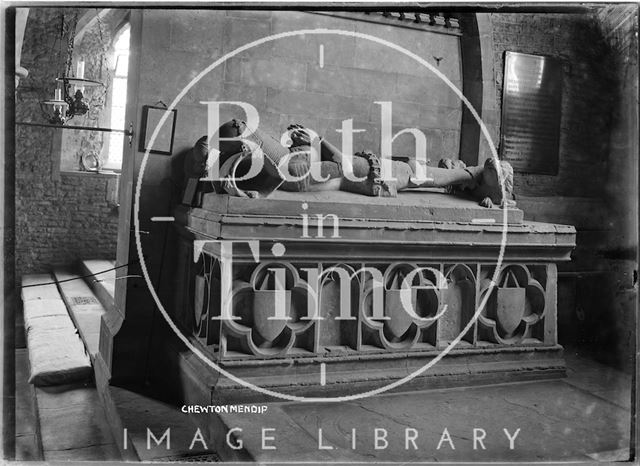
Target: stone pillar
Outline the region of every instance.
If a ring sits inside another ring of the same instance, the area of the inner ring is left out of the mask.
[[[499,142],[500,111],[497,107],[493,62],[493,41],[491,24],[489,14],[477,13],[479,14],[466,14],[462,16],[464,34],[461,38],[461,56],[463,80],[463,92],[484,123],[494,144],[497,149]],[[492,157],[490,147],[476,120],[468,109],[464,108],[462,122],[459,158],[469,166],[482,165],[486,159]]]

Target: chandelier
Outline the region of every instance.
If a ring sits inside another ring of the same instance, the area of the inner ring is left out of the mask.
[[[74,40],[77,18],[77,13],[72,19],[67,36],[67,55],[63,75],[56,78],[56,87],[53,99],[40,101],[43,111],[49,123],[58,125],[62,125],[77,115],[85,115],[89,110],[89,106],[85,100],[85,88],[105,87],[102,82],[85,78],[84,74],[85,68],[85,60],[79,60],[76,67],[75,75],[71,76],[73,57]],[[64,40],[66,26],[64,12],[61,16],[60,37],[60,57],[62,54],[62,47]],[[100,27],[100,17],[97,13],[98,24]],[[102,32],[100,28],[100,36]]]

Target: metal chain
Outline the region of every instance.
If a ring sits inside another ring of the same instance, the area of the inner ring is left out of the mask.
[[[62,59],[63,61],[63,46],[65,34],[65,17],[64,13],[61,13],[60,20],[60,34],[58,39],[59,41],[59,47],[57,61],[58,61],[57,66],[56,73],[64,75],[64,73],[66,62],[63,64]]]
[[[106,77],[106,81],[104,84],[100,98],[103,105],[106,105],[109,87],[111,83],[110,74],[108,71],[110,66],[108,58],[108,52],[109,48],[104,39],[103,30],[103,24],[102,20],[100,16],[100,10],[96,7],[96,16],[98,28],[100,43],[102,47],[103,54],[100,58],[99,73],[99,80],[103,81],[102,80],[103,76],[103,70],[106,65],[107,70]],[[99,99],[94,97],[91,101]]]
[[[98,8],[96,8],[96,14],[98,26],[98,30],[100,38],[100,42],[103,48],[103,52],[107,53],[108,49],[104,42],[104,39],[102,31],[102,21],[100,17],[100,13]]]
[[[107,69],[109,68],[108,51],[109,47],[105,43],[105,42],[102,30],[103,29],[103,25],[102,21],[100,17],[99,11],[96,7],[96,14],[98,26],[98,30],[100,39],[100,43],[103,50],[103,54],[101,58],[100,74],[100,78],[102,78],[103,63],[102,62],[103,60],[106,61],[106,65]]]
[[[70,77],[72,68],[75,33],[77,24],[78,16],[77,11],[72,17],[71,21],[70,21],[67,33],[68,34],[67,45],[67,55],[66,72],[65,76]]]

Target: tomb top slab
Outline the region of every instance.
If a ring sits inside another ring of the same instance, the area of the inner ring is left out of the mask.
[[[334,214],[340,218],[379,220],[448,222],[469,223],[488,221],[492,223],[503,224],[504,210],[497,208],[488,209],[481,206],[476,201],[443,193],[441,190],[415,190],[398,193],[397,197],[388,198],[372,197],[340,191],[295,193],[280,191],[276,191],[267,198],[253,199],[210,193],[204,195],[202,209],[225,215],[298,216],[305,214],[312,216]],[[523,210],[515,208],[508,209],[507,222],[511,224],[523,224]],[[303,203],[308,204],[303,210]]]
[[[374,247],[376,257],[390,260],[404,255],[408,258],[427,257],[451,260],[496,260],[504,239],[503,210],[483,208],[474,201],[436,192],[420,192],[402,193],[396,198],[376,198],[341,192],[296,193],[276,192],[267,199],[250,199],[212,193],[205,194],[201,207],[179,206],[175,212],[176,221],[186,234],[193,235],[195,239],[262,240],[261,247],[270,248],[274,241],[286,241],[287,256],[328,260],[351,258],[363,259],[370,258]],[[505,258],[525,261],[567,261],[575,244],[576,229],[571,226],[525,221],[521,209],[509,209]],[[247,258],[250,252],[238,250],[234,253]]]

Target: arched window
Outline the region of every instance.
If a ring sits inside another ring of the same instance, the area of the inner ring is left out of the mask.
[[[127,88],[128,64],[129,58],[130,36],[130,27],[128,23],[118,31],[115,36],[113,44],[113,75],[110,105],[110,127],[114,129],[125,129],[125,119]],[[109,135],[107,160],[105,162],[104,168],[114,170],[120,170],[122,166],[124,134],[115,132]]]

